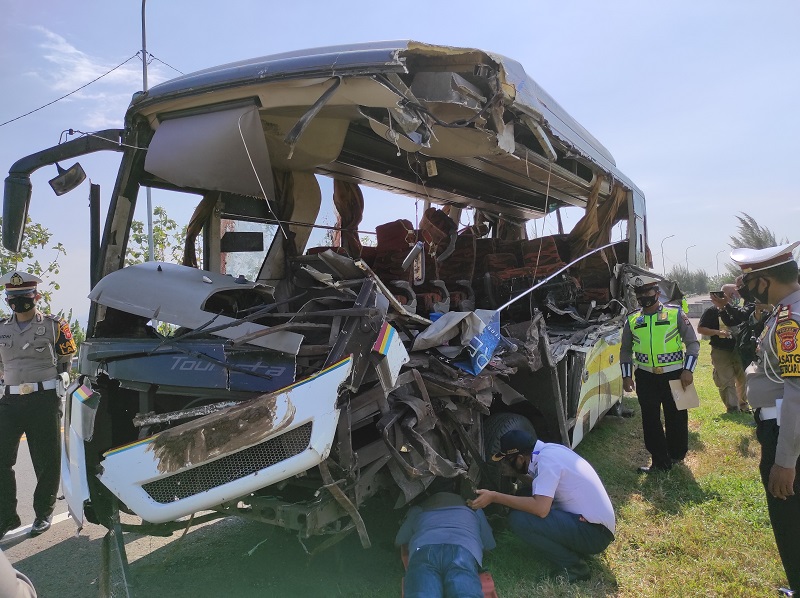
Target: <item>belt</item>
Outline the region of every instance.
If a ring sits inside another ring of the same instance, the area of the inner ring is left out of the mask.
[[[778,411],[777,407],[762,407],[759,411],[759,420],[762,421],[777,419]]]
[[[57,382],[56,380],[47,380],[47,381],[27,383],[23,383],[19,385],[5,385],[5,395],[26,395],[34,392],[46,390],[51,390],[56,388]]]
[[[651,366],[643,365],[636,363],[636,367],[641,370],[656,374],[668,373],[680,370],[684,368],[684,364],[683,363],[664,366]]]

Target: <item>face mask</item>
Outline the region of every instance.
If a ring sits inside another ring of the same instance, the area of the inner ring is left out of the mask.
[[[22,296],[17,297],[9,298],[7,300],[8,304],[15,313],[23,313],[29,311],[34,308],[35,303],[34,298],[30,297]]]
[[[637,301],[640,306],[644,308],[647,308],[655,305],[658,299],[656,295],[646,296],[637,297]]]
[[[517,457],[515,457],[511,464],[512,467],[515,472],[521,475],[527,474],[527,468],[524,461],[520,463]]]
[[[748,290],[752,296],[755,302],[765,304],[769,304],[768,295],[770,284],[770,280],[761,278],[756,278],[756,287],[752,288],[748,287]],[[765,280],[766,284],[762,293],[758,291],[759,284],[758,284],[757,280]]]

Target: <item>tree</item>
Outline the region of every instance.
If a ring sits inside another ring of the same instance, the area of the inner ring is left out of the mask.
[[[710,290],[720,290],[724,284],[731,284],[735,283],[736,276],[730,272],[726,272],[719,275],[711,277],[708,282],[708,286]]]
[[[667,275],[667,279],[677,282],[680,288],[683,293],[700,294],[707,292],[709,288],[709,276],[704,270],[690,271],[685,267],[680,265],[676,265],[671,269]]]
[[[744,248],[761,249],[769,247],[773,247],[788,242],[785,240],[777,241],[775,235],[770,229],[760,226],[752,216],[742,212],[740,216],[735,216],[739,222],[738,229],[738,236],[730,236],[730,248]]]
[[[55,252],[50,261],[41,262],[36,255],[47,249],[53,234],[44,226],[34,222],[27,216],[25,231],[22,248],[19,253],[13,253],[0,246],[0,272],[4,273],[15,270],[20,270],[37,276],[44,281],[37,287],[42,296],[42,311],[49,313],[51,309],[52,294],[61,288],[55,278],[60,273],[59,257],[66,254],[65,247],[60,242],[50,246],[49,250]],[[0,313],[4,316],[7,314],[0,309]],[[2,226],[2,219],[0,219],[0,229]]]
[[[741,248],[763,249],[780,245],[788,242],[785,238],[778,242],[774,233],[769,229],[758,224],[754,218],[743,212],[735,217],[739,222],[737,229],[737,235],[731,236],[729,245],[732,249]],[[729,264],[726,267],[730,276],[736,277],[742,274],[738,267]]]
[[[176,221],[169,217],[164,207],[156,206],[153,210],[153,225],[154,259],[158,261],[171,261],[177,263],[182,263],[182,258],[186,227],[180,229]],[[128,266],[146,262],[148,257],[148,236],[143,221],[133,220],[131,227],[130,239],[124,264]]]

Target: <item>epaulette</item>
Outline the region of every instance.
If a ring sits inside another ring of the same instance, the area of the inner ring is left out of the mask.
[[[47,313],[49,314],[44,314],[44,317],[48,319],[52,320],[58,323],[59,323],[64,319],[60,317],[51,313]]]
[[[792,314],[791,305],[780,305],[777,314],[776,318],[776,322],[779,323],[786,321],[792,318]]]

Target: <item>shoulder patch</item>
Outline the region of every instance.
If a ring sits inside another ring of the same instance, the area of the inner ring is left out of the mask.
[[[780,373],[782,377],[800,377],[800,348],[798,345],[798,335],[800,332],[800,325],[793,319],[786,319],[788,320],[778,321],[775,328],[775,339],[777,351],[777,355],[779,360]]]

